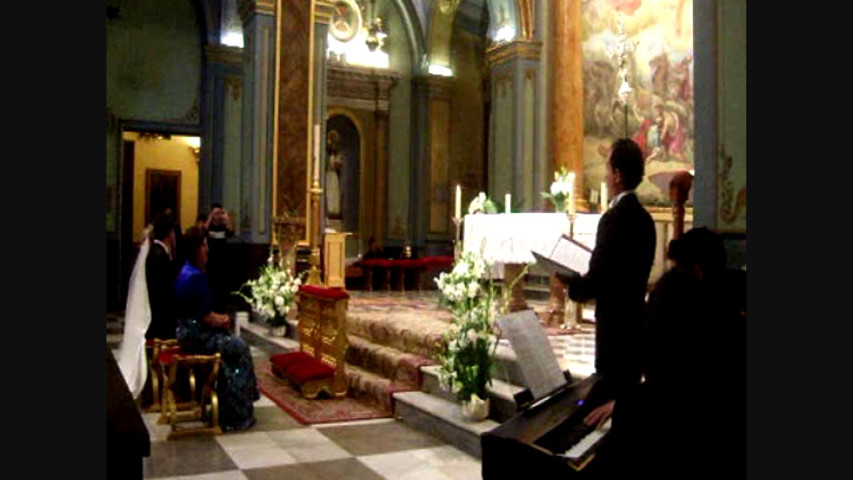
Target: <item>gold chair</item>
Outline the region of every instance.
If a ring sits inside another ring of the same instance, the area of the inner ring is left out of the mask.
[[[218,398],[215,387],[221,360],[220,352],[210,355],[198,355],[185,353],[178,346],[160,349],[158,357],[162,377],[166,379],[159,423],[172,425],[168,440],[188,435],[203,434],[218,434],[223,433],[219,425]],[[178,402],[179,376],[187,379],[189,390],[189,401]],[[198,397],[197,393],[196,370],[208,374]],[[201,425],[189,427],[178,425],[187,422],[201,422]]]

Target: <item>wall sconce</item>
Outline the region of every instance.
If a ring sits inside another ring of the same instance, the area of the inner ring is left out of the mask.
[[[201,141],[200,137],[188,136],[190,137],[184,137],[184,141],[190,149],[195,157],[197,163],[200,159],[200,153]]]

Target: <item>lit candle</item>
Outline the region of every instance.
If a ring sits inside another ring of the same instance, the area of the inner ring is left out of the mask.
[[[575,194],[575,172],[569,172],[568,181],[569,179],[569,194],[568,211],[569,215],[576,215]]]
[[[314,167],[314,173],[313,177],[315,182],[319,183],[319,166],[320,154],[319,156],[320,148],[320,125],[315,123],[314,130],[314,147],[313,151]]]
[[[453,218],[461,218],[461,186],[457,184],[456,188],[455,205],[455,217]]]
[[[606,211],[608,207],[608,191],[606,182],[601,182],[601,197],[600,209],[602,213]]]
[[[505,213],[509,214],[510,212],[511,214],[511,194],[506,192],[505,197]]]

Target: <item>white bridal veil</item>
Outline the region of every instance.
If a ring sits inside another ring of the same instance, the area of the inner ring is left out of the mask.
[[[134,398],[138,397],[142,390],[147,378],[147,362],[145,348],[145,334],[151,321],[151,314],[147,290],[145,262],[151,245],[146,231],[145,239],[142,244],[131,274],[126,305],[123,337],[120,349],[118,364],[130,391]]]

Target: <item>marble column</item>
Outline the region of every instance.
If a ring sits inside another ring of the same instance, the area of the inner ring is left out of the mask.
[[[228,210],[235,224],[234,227],[239,231],[239,220],[242,215],[239,194],[240,150],[240,112],[234,108],[235,101],[242,101],[243,49],[221,45],[208,45],[205,49],[207,94],[206,122],[210,127],[205,146],[210,150],[209,164],[210,168],[204,172],[209,189],[208,195],[200,195],[199,212],[205,212],[211,202],[220,202]],[[237,181],[232,181],[231,176],[237,173]]]
[[[550,51],[552,65],[551,126],[551,166],[555,172],[563,167],[576,172],[575,195],[579,212],[588,210],[584,186],[583,136],[584,130],[583,101],[583,69],[581,0],[555,0],[552,4],[553,27],[551,31],[552,47]]]
[[[244,43],[243,75],[245,88],[243,94],[242,131],[241,201],[240,236],[249,243],[268,243],[271,239],[270,224],[271,210],[274,92],[275,26],[275,2],[271,0],[241,0],[238,6],[243,25]]]
[[[514,206],[520,206],[521,211],[533,211],[540,203],[541,191],[547,190],[548,185],[543,185],[543,172],[548,170],[547,159],[536,154],[544,137],[536,134],[542,127],[541,116],[537,113],[542,107],[539,94],[541,69],[539,59],[542,43],[532,40],[518,40],[499,44],[486,52],[490,68],[491,88],[491,115],[489,139],[488,195],[502,205],[505,193],[511,193]]]
[[[410,230],[413,244],[418,250],[418,256],[441,254],[448,254],[453,235],[450,228],[452,211],[451,186],[449,182],[450,122],[452,87],[452,79],[434,75],[414,77],[412,93],[413,103],[412,140],[413,147],[412,152],[413,158],[411,174],[410,207]]]

